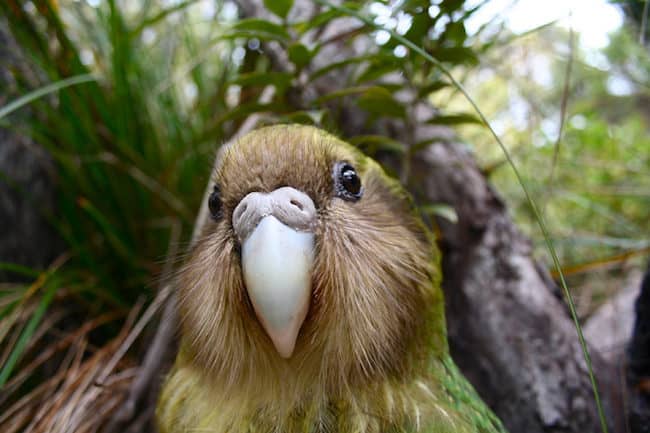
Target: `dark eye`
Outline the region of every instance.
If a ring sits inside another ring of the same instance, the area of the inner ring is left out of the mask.
[[[222,215],[222,206],[220,192],[218,185],[215,184],[212,193],[211,193],[208,201],[208,205],[211,215],[214,220],[219,220]]]
[[[360,199],[363,193],[363,188],[361,184],[361,180],[353,166],[345,162],[340,162],[335,165],[334,174],[336,195],[341,198],[351,201],[356,201]]]

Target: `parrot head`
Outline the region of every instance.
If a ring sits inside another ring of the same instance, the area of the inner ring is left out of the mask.
[[[447,352],[437,252],[428,232],[419,219],[406,192],[375,163],[352,146],[319,129],[307,126],[281,125],[254,130],[220,152],[209,206],[212,217],[179,273],[183,357],[200,371],[212,387],[230,396],[245,394],[250,399],[302,399],[308,394],[338,396],[356,388],[389,381],[399,381],[422,370],[432,355]]]

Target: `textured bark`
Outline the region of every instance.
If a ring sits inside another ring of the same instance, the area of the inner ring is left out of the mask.
[[[413,179],[423,179],[423,185],[410,185],[419,199],[453,206],[458,216],[458,223],[439,220],[443,258],[444,287],[447,298],[447,312],[450,344],[453,358],[484,399],[497,412],[511,432],[576,432],[599,431],[599,424],[586,367],[574,327],[561,300],[554,295],[554,285],[546,271],[532,258],[530,243],[519,231],[511,220],[503,203],[476,166],[470,154],[461,145],[437,143],[419,153],[412,162]]]
[[[631,337],[634,326],[635,316],[634,305],[639,293],[644,273],[635,270],[628,275],[622,283],[621,289],[590,315],[583,328],[587,340],[594,349],[598,351],[607,362],[614,365],[621,365],[625,356],[625,346]]]
[[[48,224],[45,215],[53,211],[55,198],[54,175],[53,165],[50,157],[44,150],[29,139],[13,131],[0,127],[0,223],[3,227],[0,231],[0,261],[40,268],[48,265],[62,246],[53,230]],[[0,19],[0,107],[17,96],[9,70],[13,68],[25,68],[27,62],[21,59],[19,51],[10,35],[5,21]],[[0,281],[21,279],[19,274],[0,271]],[[13,113],[12,116],[28,115],[23,111],[19,113]]]

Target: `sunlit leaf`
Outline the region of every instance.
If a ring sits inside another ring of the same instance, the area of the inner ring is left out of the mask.
[[[427,121],[427,123],[439,125],[447,125],[472,124],[481,124],[482,122],[478,117],[470,113],[458,113],[456,114],[451,114],[439,115],[435,116]]]
[[[288,51],[288,55],[289,59],[299,70],[305,67],[311,61],[313,54],[304,44],[296,43],[289,46]]]
[[[294,24],[293,28],[299,33],[302,34],[310,30],[321,26],[339,17],[344,16],[344,14],[338,11],[332,9],[321,12],[312,18],[307,21],[305,21]]]
[[[234,32],[233,35],[240,36],[257,37],[261,39],[273,39],[286,41],[290,39],[290,36],[284,27],[262,19],[254,18],[249,18],[238,21],[233,27]]]

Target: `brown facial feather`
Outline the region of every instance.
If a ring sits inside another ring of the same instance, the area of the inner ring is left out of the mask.
[[[275,127],[252,132],[223,153],[216,179],[221,191],[223,218],[209,224],[178,276],[183,327],[182,360],[197,369],[212,387],[225,395],[247,395],[248,405],[276,400],[283,401],[287,408],[310,396],[321,395],[335,398],[357,387],[370,387],[385,380],[405,381],[437,352],[446,353],[446,340],[434,247],[426,231],[414,215],[408,199],[394,181],[387,178],[378,165],[345,143],[315,128],[295,126]],[[293,356],[286,360],[279,356],[256,318],[243,283],[239,250],[230,219],[234,208],[245,195],[254,191],[269,192],[282,186],[291,186],[308,194],[316,205],[319,217],[316,229],[316,258],[312,278],[312,299],[308,315],[301,329]],[[362,180],[364,195],[357,203],[334,197],[333,166],[341,160],[353,164]]]

